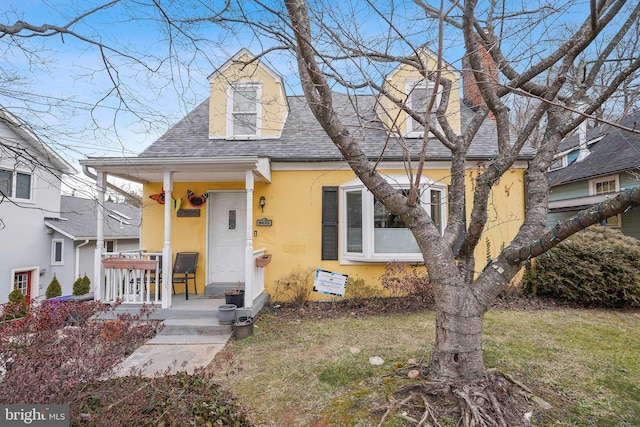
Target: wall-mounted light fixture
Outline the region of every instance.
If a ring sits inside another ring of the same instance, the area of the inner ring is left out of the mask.
[[[262,210],[263,213],[264,211],[264,207],[266,203],[266,200],[264,196],[261,196],[259,200],[259,204]]]

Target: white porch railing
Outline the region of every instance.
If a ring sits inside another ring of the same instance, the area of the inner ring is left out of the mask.
[[[102,258],[105,273],[103,281],[104,285],[101,291],[100,300],[107,303],[120,301],[124,304],[161,304],[163,296],[161,291],[162,287],[161,275],[162,263],[162,252],[147,252],[139,250],[125,252],[103,253]],[[256,299],[265,292],[264,267],[271,261],[271,255],[265,255],[266,249],[261,249],[253,251],[252,277],[245,289],[245,307],[253,307]]]
[[[146,304],[161,304],[161,268],[160,259],[161,253],[150,253],[142,251],[130,251],[117,253],[104,253],[102,263],[105,268],[104,287],[99,299],[106,303],[119,301],[123,303]]]
[[[265,255],[266,249],[254,250],[253,255],[254,261],[252,271],[252,279],[250,282],[250,289],[245,289],[245,307],[253,307],[255,300],[265,291],[264,268],[271,260],[271,255]]]

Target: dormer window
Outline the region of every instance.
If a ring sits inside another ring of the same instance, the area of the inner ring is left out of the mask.
[[[227,109],[229,113],[227,116],[227,137],[232,138],[248,138],[261,136],[261,104],[262,88],[260,83],[248,83],[240,84],[230,85],[228,89],[228,102]]]
[[[407,102],[407,107],[412,110],[421,117],[425,117],[428,104],[434,88],[434,83],[423,79],[418,81],[414,80],[407,80],[406,85],[406,90],[408,95]],[[407,114],[406,127],[406,137],[422,137],[424,133],[424,126]],[[437,128],[438,125],[435,112],[440,102],[440,95],[438,92],[434,106],[431,113],[430,126]]]
[[[553,171],[561,169],[567,166],[567,164],[568,160],[566,155],[562,155],[564,156],[557,157],[551,164],[549,168],[549,171]]]

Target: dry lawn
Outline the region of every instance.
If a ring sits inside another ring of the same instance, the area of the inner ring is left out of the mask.
[[[229,389],[247,410],[255,426],[378,426],[382,414],[369,411],[372,407],[393,398],[393,392],[402,380],[403,368],[409,359],[427,359],[434,337],[434,313],[427,313],[360,317],[354,312],[339,318],[281,318],[273,314],[265,315],[256,323],[254,336],[230,343],[210,366],[222,386]],[[534,425],[617,426],[640,426],[640,312],[560,309],[523,311],[509,310],[490,311],[486,316],[484,341],[486,365],[511,374],[553,405],[550,411],[534,414]],[[411,425],[398,416],[389,416],[383,426]],[[370,365],[369,357],[379,356],[385,361],[382,366]]]

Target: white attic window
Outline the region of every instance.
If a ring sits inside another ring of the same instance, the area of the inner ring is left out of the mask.
[[[561,169],[567,166],[568,162],[567,155],[563,155],[558,157],[550,164],[549,171],[553,171]]]

